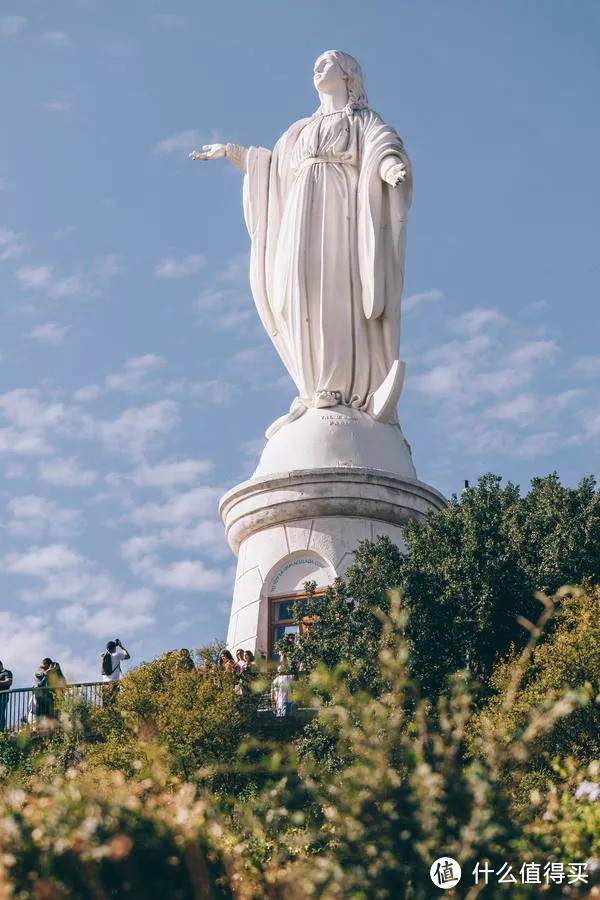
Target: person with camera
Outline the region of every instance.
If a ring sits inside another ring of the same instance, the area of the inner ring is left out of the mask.
[[[101,667],[102,681],[107,683],[120,681],[122,675],[121,662],[130,659],[130,654],[118,638],[108,642],[106,646],[106,650],[101,654]]]

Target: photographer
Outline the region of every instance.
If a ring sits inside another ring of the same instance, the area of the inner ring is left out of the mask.
[[[105,682],[119,682],[122,674],[121,667],[121,661],[130,659],[130,654],[118,638],[107,643],[106,650],[101,655],[101,668],[102,680]]]

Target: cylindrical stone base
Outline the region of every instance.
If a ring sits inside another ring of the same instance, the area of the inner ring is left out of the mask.
[[[423,520],[429,510],[439,510],[446,505],[441,494],[422,482],[373,469],[334,467],[291,472],[287,474],[256,477],[230,490],[221,501],[220,512],[231,548],[239,556],[227,642],[230,649],[248,649],[261,656],[267,656],[272,650],[278,627],[277,620],[285,599],[301,592],[306,581],[316,581],[318,587],[325,587],[346,570],[360,541],[387,534],[397,546],[403,547],[402,526],[409,519]]]

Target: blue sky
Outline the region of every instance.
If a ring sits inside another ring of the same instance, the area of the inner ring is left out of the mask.
[[[599,268],[598,264],[600,8],[596,0],[512,0],[274,3],[131,0],[4,0],[1,6],[0,275],[2,338],[0,366],[1,545],[0,657],[25,685],[42,655],[58,657],[71,679],[95,678],[99,649],[114,634],[130,646],[135,662],[175,646],[195,647],[226,631],[234,563],[215,512],[220,493],[253,472],[265,427],[286,410],[295,392],[259,325],[247,284],[247,239],[241,211],[241,176],[224,162],[191,163],[186,153],[213,139],[271,146],[291,122],[313,111],[312,65],[319,52],[334,46],[352,53],[363,65],[371,105],[402,135],[415,169],[415,201],[410,215],[401,355],[408,367],[399,413],[420,477],[448,495],[483,472],[494,471],[527,487],[530,478],[556,469],[567,484],[597,470],[600,429]]]

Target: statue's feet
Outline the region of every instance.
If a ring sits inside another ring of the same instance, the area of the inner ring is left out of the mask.
[[[341,393],[337,391],[320,391],[315,394],[314,401],[314,408],[329,408],[337,406],[341,403]]]

